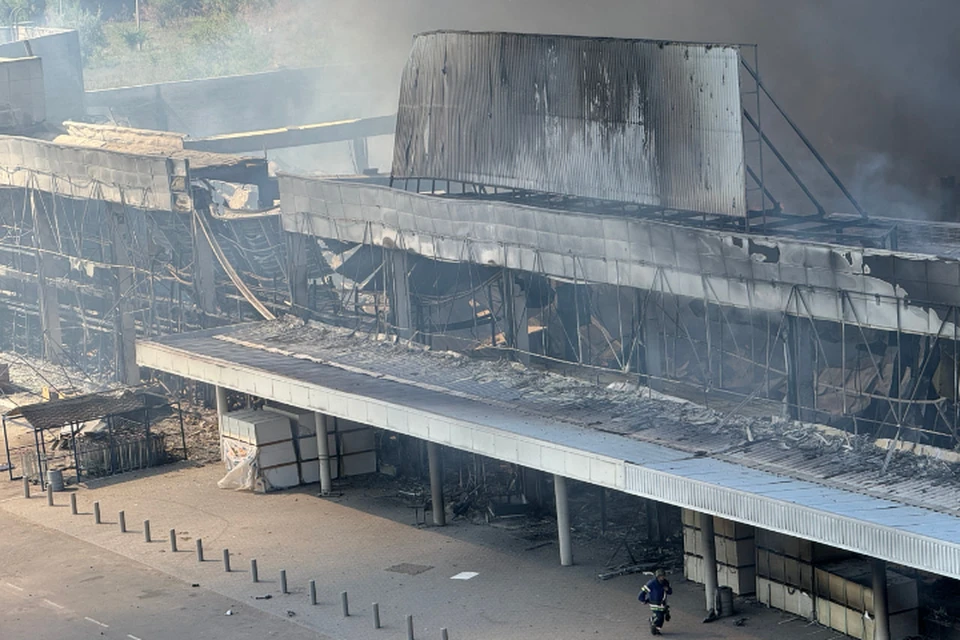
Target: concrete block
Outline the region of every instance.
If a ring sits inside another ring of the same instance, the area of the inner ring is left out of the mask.
[[[298,439],[298,445],[300,457],[301,460],[308,460],[318,458],[318,448],[317,439],[315,435],[312,436],[302,437]],[[328,434],[328,446],[330,441],[332,438],[332,434]],[[330,448],[329,451],[335,451],[335,448]]]
[[[866,560],[849,560],[844,562],[818,566],[815,571],[814,591],[817,596],[857,610],[874,615],[874,606],[871,565]],[[917,581],[888,569],[887,574],[888,610],[891,614],[918,608],[919,603]]]
[[[319,463],[316,459],[311,461],[305,461],[301,463],[301,470],[300,470],[302,478],[304,484],[318,483],[320,478],[319,469]]]
[[[817,622],[859,640],[872,640],[875,636],[875,620],[871,617],[865,616],[862,612],[817,596],[815,601],[816,615]],[[917,609],[890,614],[890,637],[894,640],[901,640],[919,635],[919,613]]]
[[[297,458],[292,439],[284,442],[275,443],[258,447],[258,458],[261,469],[265,469],[278,466],[293,464],[297,463]]]
[[[375,451],[342,456],[341,461],[344,476],[351,476],[362,475],[376,472],[377,468],[377,460]]]
[[[280,489],[293,487],[299,485],[299,471],[296,463],[262,470],[263,478],[267,484],[267,489]]]
[[[753,537],[736,540],[721,536],[715,536],[716,557],[718,562],[735,567],[743,567],[756,565],[756,554]]]
[[[717,577],[719,586],[729,586],[735,594],[742,595],[754,593],[756,586],[756,574],[755,567],[733,567],[717,563]],[[684,558],[684,574],[687,579],[700,584],[704,582],[703,558],[685,553]]]
[[[758,575],[791,586],[813,592],[813,566],[808,563],[804,563],[796,559],[777,554],[766,549],[757,548],[756,553],[756,563]]]
[[[811,620],[815,618],[815,597],[809,592],[758,576],[756,587],[756,596],[759,603]]]
[[[735,540],[753,539],[755,534],[754,527],[718,517],[714,517],[714,529],[716,534],[721,536]]]

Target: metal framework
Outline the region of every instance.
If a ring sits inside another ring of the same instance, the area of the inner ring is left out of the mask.
[[[170,402],[166,398],[145,392],[139,392],[142,407],[129,411],[75,410],[72,416],[48,424],[34,425],[20,417],[9,417],[19,415],[19,409],[0,416],[4,438],[7,470],[10,481],[34,477],[42,489],[46,488],[47,472],[57,460],[64,461],[63,470],[74,469],[75,482],[79,483],[84,475],[84,465],[98,456],[105,461],[99,472],[87,467],[86,476],[110,475],[152,466],[164,462],[158,455],[167,451],[162,439],[151,434],[152,418],[169,409],[175,409],[179,424],[182,460],[188,460],[188,454],[182,410],[180,401]],[[107,425],[107,443],[83,447],[77,438],[84,422],[103,419]],[[32,430],[34,443],[33,452],[28,452],[29,447],[11,450],[8,434],[8,422],[15,422]],[[70,450],[58,455],[47,451],[45,432],[63,428],[70,429]],[[117,437],[116,432],[122,424],[131,423],[130,413],[140,413],[138,428],[142,427],[143,439],[129,442]],[[20,464],[21,475],[14,476],[14,459],[19,455],[21,461],[31,459],[31,464]],[[56,406],[43,404],[46,409]]]

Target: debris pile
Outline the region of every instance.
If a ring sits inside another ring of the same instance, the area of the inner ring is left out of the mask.
[[[960,465],[907,452],[888,452],[875,447],[873,437],[775,417],[754,417],[721,412],[684,400],[670,397],[624,381],[605,386],[512,363],[474,359],[458,353],[433,351],[422,345],[369,335],[289,317],[274,322],[254,324],[217,337],[222,340],[362,373],[514,410],[531,410],[566,424],[609,432],[690,452],[694,456],[707,456],[818,481],[823,478],[803,474],[807,467],[836,465],[822,476],[834,479],[846,473],[873,472],[893,480],[960,481]],[[757,463],[759,451],[767,454],[764,458],[781,461]]]

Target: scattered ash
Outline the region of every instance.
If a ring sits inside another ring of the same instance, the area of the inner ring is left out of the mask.
[[[779,471],[804,477],[801,470],[814,460],[836,464],[837,474],[875,470],[894,486],[899,479],[934,481],[960,481],[960,465],[908,452],[888,453],[875,446],[873,437],[776,417],[751,417],[722,412],[690,402],[661,394],[646,387],[620,382],[605,386],[509,362],[474,359],[460,353],[432,351],[426,346],[286,317],[279,321],[249,325],[219,338],[253,348],[275,350],[289,356],[372,373],[385,378],[520,411],[528,410],[566,424],[614,433],[687,451],[692,454],[730,459],[747,466],[765,467],[754,463],[750,453],[770,447],[793,455],[791,465]]]

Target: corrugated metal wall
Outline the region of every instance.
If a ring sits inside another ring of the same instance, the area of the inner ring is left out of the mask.
[[[417,35],[402,81],[393,170],[394,176],[445,179],[739,216],[745,214],[745,177],[739,77],[739,51],[736,47],[521,34],[443,32]]]

